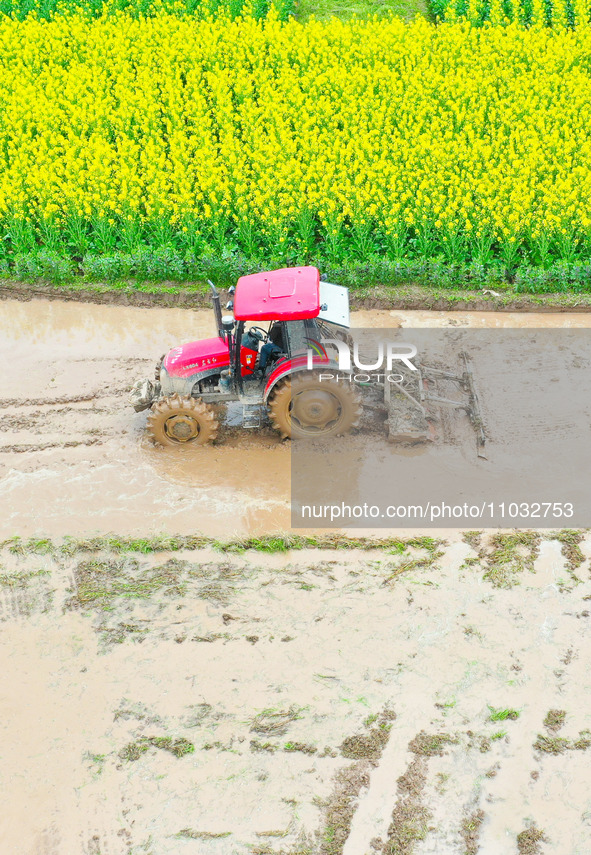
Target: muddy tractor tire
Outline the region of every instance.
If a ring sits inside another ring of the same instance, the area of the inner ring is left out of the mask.
[[[320,381],[317,373],[305,371],[285,380],[276,387],[268,406],[270,419],[274,428],[285,438],[323,438],[347,434],[353,428],[358,426],[362,412],[359,394],[353,385],[330,380]]]
[[[147,422],[147,430],[153,441],[161,445],[176,447],[190,443],[196,445],[202,445],[214,440],[217,435],[219,424],[211,408],[201,401],[188,396],[182,397],[176,394],[157,401],[152,407]]]

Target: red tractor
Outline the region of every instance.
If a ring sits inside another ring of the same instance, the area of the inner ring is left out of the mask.
[[[219,293],[210,282],[217,333],[215,337],[174,347],[157,363],[155,380],[138,381],[131,394],[131,400],[137,412],[150,408],[147,425],[153,440],[164,445],[204,444],[216,438],[219,425],[213,405],[236,401],[243,405],[243,428],[255,428],[261,426],[261,409],[266,406],[273,427],[284,437],[325,437],[345,434],[359,423],[362,408],[354,383],[319,378],[319,370],[335,367],[320,344],[322,339],[343,338],[338,330],[349,327],[348,289],[320,281],[319,271],[314,267],[298,267],[244,276],[230,292],[235,299],[226,306],[234,314],[222,317]]]

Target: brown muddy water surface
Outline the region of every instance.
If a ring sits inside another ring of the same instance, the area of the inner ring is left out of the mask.
[[[483,855],[589,855],[591,796],[588,783],[591,742],[591,689],[587,653],[591,632],[590,538],[523,537],[521,541],[472,536],[469,540],[392,550],[301,550],[283,554],[229,554],[205,549],[140,556],[106,551],[69,553],[56,546],[36,555],[5,545],[0,549],[0,662],[5,690],[0,696],[2,811],[0,815],[1,855]],[[544,836],[539,848],[517,848],[528,837]]]
[[[37,534],[56,538],[51,544],[0,543],[0,665],[5,691],[0,694],[0,790],[0,855],[525,855],[590,855],[591,823],[589,780],[591,685],[588,653],[591,628],[590,535],[576,532],[488,534],[436,531],[434,537],[389,549],[301,550],[277,554],[200,549],[140,555],[86,545],[63,547],[60,535],[196,533],[224,536],[289,528],[290,447],[268,429],[256,435],[227,426],[212,448],[171,450],[152,447],[144,436],[145,414],[133,414],[126,397],[135,378],[151,375],[157,356],[176,343],[212,334],[212,314],[204,311],[128,308],[36,300],[0,303],[0,351],[5,369],[0,399],[0,538]],[[591,326],[589,315],[495,315],[486,313],[366,312],[353,316],[355,326]]]
[[[168,449],[154,447],[144,435],[146,413],[135,414],[126,399],[135,379],[152,375],[157,357],[176,344],[213,334],[213,313],[205,310],[132,308],[38,299],[29,301],[5,300],[0,305],[0,354],[6,367],[0,398],[0,488],[3,508],[0,536],[39,533],[54,535],[115,531],[121,534],[144,534],[148,531],[221,535],[226,536],[290,528],[290,446],[268,428],[252,433],[231,425],[223,428],[215,447]],[[458,327],[501,328],[591,327],[591,314],[530,314],[473,312],[363,311],[351,315],[354,327]]]

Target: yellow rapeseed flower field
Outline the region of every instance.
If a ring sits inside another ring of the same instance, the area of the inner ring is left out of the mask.
[[[486,22],[494,24],[519,23],[530,28],[552,27],[572,29],[576,27],[587,26],[591,20],[591,3],[587,0],[477,0],[429,0],[429,7],[434,18],[440,21],[449,21],[466,20],[479,27]]]
[[[573,30],[486,24],[478,29],[463,21],[436,26],[420,18],[409,24],[397,19],[282,23],[271,14],[267,20],[194,19],[164,11],[147,19],[107,11],[95,20],[74,12],[48,20],[0,18],[0,215],[15,252],[27,235],[38,243],[62,240],[72,251],[101,251],[124,244],[129,236],[159,242],[199,239],[218,247],[235,246],[251,256],[270,254],[287,259],[322,252],[328,258],[378,253],[486,261],[494,254],[511,266],[519,255],[542,265],[554,258],[568,259],[591,250],[591,26]]]

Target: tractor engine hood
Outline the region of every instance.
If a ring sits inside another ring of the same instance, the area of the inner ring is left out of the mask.
[[[219,337],[192,342],[178,346],[169,351],[164,360],[164,368],[170,377],[188,377],[206,371],[210,373],[217,368],[221,371],[229,366],[230,361],[227,343]]]

